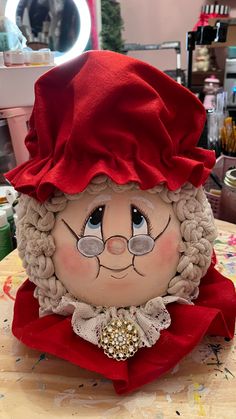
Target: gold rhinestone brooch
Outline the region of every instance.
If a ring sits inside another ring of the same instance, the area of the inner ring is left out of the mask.
[[[120,319],[116,319],[109,322],[102,330],[99,341],[99,345],[103,348],[105,354],[109,357],[119,361],[125,360],[133,356],[137,351],[140,345],[140,337],[137,329],[134,324],[128,321]]]

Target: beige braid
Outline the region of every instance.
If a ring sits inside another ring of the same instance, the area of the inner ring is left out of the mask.
[[[18,216],[17,231],[18,250],[29,278],[36,286],[34,296],[38,298],[41,314],[50,313],[59,304],[61,297],[67,293],[66,287],[56,277],[52,257],[55,250],[55,244],[51,232],[54,226],[57,213],[63,210],[66,206],[68,201],[78,199],[82,196],[83,192],[75,195],[68,195],[56,190],[55,195],[47,202],[41,203],[26,195],[20,196],[17,212]],[[216,230],[210,206],[202,188],[196,188],[190,184],[186,184],[182,188],[175,191],[170,191],[162,185],[157,186],[147,191],[153,194],[158,193],[164,202],[173,204],[173,209],[180,223],[181,234],[183,239],[179,246],[180,257],[176,275],[169,283],[167,293],[190,299],[197,298],[200,280],[205,274],[211,262],[213,243],[216,236]],[[92,194],[98,193],[110,186],[114,191],[121,193],[126,190],[139,189],[138,185],[134,183],[129,183],[125,185],[118,185],[105,176],[98,176],[88,186],[86,191]]]

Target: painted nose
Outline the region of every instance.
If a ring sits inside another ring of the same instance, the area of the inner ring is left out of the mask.
[[[127,244],[126,240],[122,237],[113,237],[107,240],[107,248],[108,252],[114,255],[120,255],[125,252],[125,251],[127,248]]]

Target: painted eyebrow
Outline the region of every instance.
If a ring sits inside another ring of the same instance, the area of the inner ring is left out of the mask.
[[[146,198],[139,196],[132,196],[130,199],[130,201],[136,200],[144,203],[145,205],[146,203],[146,206],[153,210],[154,210],[154,206],[153,203]],[[132,202],[131,202],[131,203],[135,204]]]
[[[99,205],[103,205],[106,202],[111,201],[112,198],[111,195],[110,195],[103,194],[96,196],[88,206],[87,209],[87,213],[91,213],[91,212],[95,207]]]

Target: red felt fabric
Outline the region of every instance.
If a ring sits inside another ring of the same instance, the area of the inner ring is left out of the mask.
[[[199,296],[194,306],[188,306],[175,303],[168,305],[168,309],[171,315],[172,323],[168,329],[161,332],[161,337],[153,347],[140,349],[134,357],[126,361],[119,362],[109,358],[96,346],[82,339],[73,332],[71,325],[71,318],[57,315],[50,315],[42,318],[38,317],[38,301],[32,296],[35,286],[27,280],[20,288],[17,294],[14,311],[14,316],[12,328],[14,335],[21,341],[32,348],[52,354],[69,361],[83,368],[100,373],[113,381],[114,387],[118,394],[128,393],[157,378],[171,369],[200,342],[205,334],[217,335],[233,339],[236,311],[236,297],[233,283],[216,271],[212,265],[209,269],[207,275],[202,279]]]
[[[81,192],[96,175],[105,174],[119,184],[124,184],[130,181],[137,182],[141,189],[148,189],[164,182],[170,190],[175,190],[188,181],[197,187],[205,182],[215,161],[214,152],[196,147],[205,122],[205,110],[200,102],[192,93],[158,70],[148,64],[127,56],[108,51],[89,51],[63,65],[54,68],[39,78],[35,86],[35,103],[30,122],[30,131],[26,138],[26,143],[31,159],[8,173],[6,177],[18,191],[25,193],[43,202],[52,195],[55,187],[67,193],[73,194]]]

